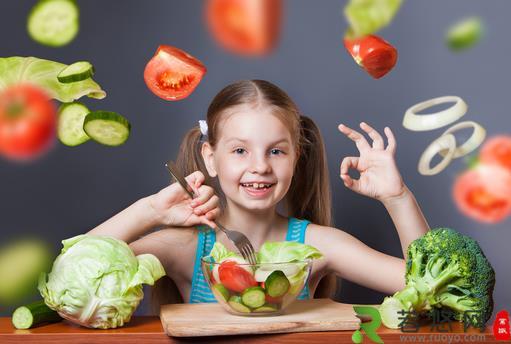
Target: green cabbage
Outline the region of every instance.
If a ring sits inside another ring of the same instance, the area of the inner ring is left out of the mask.
[[[106,96],[106,92],[95,82],[91,78],[81,81],[70,83],[60,83],[56,76],[68,65],[52,61],[31,57],[8,57],[6,58],[0,58],[0,91],[14,84],[27,82],[40,87],[47,92],[49,96],[62,102],[71,102],[84,96],[88,96],[92,98],[101,99]]]
[[[48,275],[42,274],[39,283],[39,290],[44,299],[46,304],[64,318],[87,327],[100,328],[113,328],[124,325],[128,321],[143,297],[142,283],[153,285],[155,281],[165,275],[164,268],[156,257],[150,254],[143,254],[135,257],[128,245],[124,242],[113,238],[90,235],[80,235],[63,241],[63,248],[53,265],[52,271]]]
[[[402,4],[402,0],[350,0],[343,11],[350,26],[348,35],[352,38],[358,38],[366,35],[375,33],[390,23]]]

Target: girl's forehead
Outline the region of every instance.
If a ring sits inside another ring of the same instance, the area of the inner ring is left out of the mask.
[[[238,138],[245,140],[249,140],[253,139],[258,141],[273,140],[287,140],[291,141],[291,132],[277,116],[273,114],[269,107],[261,107],[255,108],[247,106],[238,106],[229,111],[224,113],[218,127],[219,141],[224,141]]]

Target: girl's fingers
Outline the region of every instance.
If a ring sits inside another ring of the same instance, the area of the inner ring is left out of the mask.
[[[340,167],[340,175],[347,175],[350,168],[353,168],[358,170],[358,167],[359,157],[345,157],[342,161]]]
[[[343,180],[345,186],[350,189],[354,191],[358,192],[359,188],[359,180],[354,179],[352,178],[348,175],[341,175],[341,179]]]
[[[193,212],[197,215],[203,215],[212,210],[218,207],[219,202],[219,198],[215,195],[208,200],[203,204],[194,208]]]
[[[352,129],[342,124],[341,123],[338,127],[339,131],[340,131],[353,141],[354,141],[359,151],[362,152],[371,148],[369,144],[363,135],[355,130]]]
[[[205,203],[214,196],[214,192],[213,188],[209,186],[203,185],[196,190],[196,193],[197,197],[193,199],[190,205],[194,208],[201,205]]]
[[[198,193],[198,190],[200,186],[204,183],[205,179],[205,178],[204,174],[200,171],[196,171],[185,177],[186,181],[196,194]]]
[[[386,136],[388,141],[388,145],[386,149],[390,151],[390,152],[394,154],[396,150],[396,142],[395,137],[393,133],[389,127],[385,127],[384,132]]]
[[[369,136],[370,136],[373,141],[373,143],[372,148],[377,149],[384,149],[384,142],[382,136],[373,128],[366,123],[361,121],[360,126]]]

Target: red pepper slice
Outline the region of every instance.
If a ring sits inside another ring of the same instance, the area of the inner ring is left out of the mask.
[[[344,38],[344,45],[355,61],[375,79],[379,79],[388,73],[396,64],[398,55],[396,48],[383,39],[375,35],[368,35],[361,38],[352,39],[348,38]]]

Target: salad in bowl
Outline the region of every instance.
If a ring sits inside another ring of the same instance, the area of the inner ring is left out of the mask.
[[[216,242],[209,255],[201,258],[201,265],[204,276],[213,294],[222,307],[232,314],[253,316],[264,315],[275,315],[280,313],[288,306],[295,301],[306,287],[314,259],[322,258],[322,254],[315,248],[309,245],[287,241],[285,242],[268,242],[262,245],[260,249],[256,254],[258,264],[250,264],[242,256],[235,252],[227,250],[221,243]]]

